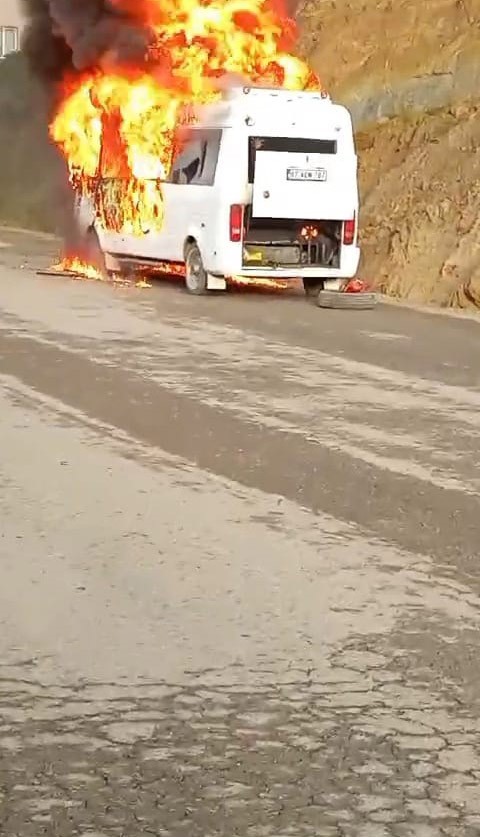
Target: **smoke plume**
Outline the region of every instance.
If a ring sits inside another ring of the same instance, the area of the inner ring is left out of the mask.
[[[147,54],[151,33],[141,22],[140,16],[145,0],[21,0],[27,23],[22,46],[33,75],[42,85],[44,95],[36,95],[35,104],[39,111],[45,111],[45,129],[56,107],[60,83],[67,73],[79,72],[101,66],[105,63],[116,66],[128,63],[141,64]],[[51,185],[55,205],[61,209],[56,213],[60,223],[59,232],[63,235],[65,252],[80,252],[78,233],[73,206],[74,196],[70,186],[66,164],[60,152],[56,150],[55,154],[58,164],[58,176]]]
[[[140,1],[136,5],[126,0],[22,0],[28,23],[23,45],[33,73],[47,83],[59,80],[67,70],[81,71],[98,66],[107,58],[112,63],[141,63],[146,56],[152,33],[140,21],[139,12],[143,5]]]

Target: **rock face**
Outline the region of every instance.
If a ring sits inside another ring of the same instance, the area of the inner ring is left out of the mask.
[[[429,0],[423,3],[418,0],[305,0],[297,15],[303,32],[302,43],[303,49],[322,78],[325,86],[335,92],[336,96],[350,102],[366,101],[382,92],[386,93],[413,81],[430,90],[431,104],[439,106],[437,90],[449,90],[457,85],[454,95],[464,98],[465,87],[473,89],[469,74],[477,64],[477,81],[480,76],[478,67],[480,12],[478,0]],[[437,79],[427,83],[428,79]]]
[[[480,107],[470,105],[409,119],[399,117],[358,135],[363,202],[362,229],[365,271],[383,291],[391,295],[419,302],[431,302],[444,306],[480,306]]]
[[[477,0],[429,0],[428,4],[412,0],[307,0],[301,13],[304,34],[302,47],[334,97],[345,102],[350,108],[357,124],[363,211],[362,218],[363,273],[387,294],[420,302],[432,302],[443,306],[480,307],[480,53],[480,7]]]

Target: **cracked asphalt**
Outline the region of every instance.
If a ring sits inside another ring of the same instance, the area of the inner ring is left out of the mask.
[[[323,311],[308,304],[300,293],[235,293],[199,299],[188,297],[176,283],[155,282],[151,289],[37,276],[35,270],[50,263],[56,245],[47,239],[0,230],[0,563],[0,834],[10,837],[232,837],[475,837],[480,834],[479,520],[480,400],[480,322],[383,306],[372,312]]]

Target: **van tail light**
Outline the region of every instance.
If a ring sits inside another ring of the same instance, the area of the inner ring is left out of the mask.
[[[230,241],[236,243],[240,242],[242,239],[243,229],[244,209],[243,205],[236,204],[230,206]]]
[[[348,220],[344,221],[343,230],[343,245],[351,245],[355,242],[356,226],[356,216],[354,215],[353,219]]]

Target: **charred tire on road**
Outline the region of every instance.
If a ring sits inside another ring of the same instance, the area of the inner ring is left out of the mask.
[[[187,243],[185,250],[185,282],[187,291],[192,294],[197,295],[204,295],[208,293],[208,286],[207,288],[208,277],[203,264],[200,251],[195,241]]]
[[[377,305],[377,295],[374,293],[347,293],[339,291],[333,291],[323,290],[318,294],[317,301],[317,305],[322,308],[339,309],[361,309],[365,310],[372,309]]]

